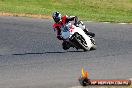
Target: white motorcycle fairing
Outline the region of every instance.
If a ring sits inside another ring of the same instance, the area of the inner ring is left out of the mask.
[[[85,32],[79,27],[77,27],[73,25],[70,23],[69,23],[64,26],[63,27],[61,32],[61,36],[65,39],[69,39],[73,34],[77,32],[79,34],[84,38],[87,44],[86,44],[89,51],[93,45],[91,41],[89,36],[85,34]]]

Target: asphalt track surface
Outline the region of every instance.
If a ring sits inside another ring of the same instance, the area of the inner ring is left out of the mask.
[[[85,22],[86,26],[88,27],[90,31],[94,32],[96,35],[95,39],[97,44],[97,50],[85,52],[78,50],[72,48],[67,51],[64,51],[61,46],[61,42],[55,38],[55,33],[52,28],[52,20],[44,19],[39,19],[20,17],[0,17],[0,88],[70,88],[75,86],[79,86],[78,79],[81,74],[81,68],[83,67],[88,70],[90,79],[128,79],[132,77],[132,25],[128,24],[122,25],[124,24],[115,24],[93,23]]]

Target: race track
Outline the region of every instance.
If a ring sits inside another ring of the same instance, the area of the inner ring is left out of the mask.
[[[0,17],[0,88],[70,88],[75,86],[79,86],[78,79],[81,74],[81,68],[83,67],[88,70],[90,79],[127,79],[132,78],[132,25],[128,24],[122,25],[124,24],[115,24],[95,23],[85,22],[86,26],[88,27],[90,31],[94,32],[96,35],[95,39],[97,44],[97,50],[91,51],[86,52],[78,51],[72,48],[67,51],[64,51],[61,46],[61,41],[57,40],[54,30],[52,28],[52,20],[44,19],[38,19],[22,17]]]

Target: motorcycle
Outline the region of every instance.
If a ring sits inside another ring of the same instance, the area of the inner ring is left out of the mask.
[[[61,34],[61,35],[63,38],[64,39],[67,41],[65,43],[64,41],[62,45],[64,50],[66,50],[70,48],[71,47],[76,48],[78,50],[79,49],[83,49],[84,51],[95,50],[96,48],[95,40],[90,36],[89,36],[82,30],[86,29],[86,27],[81,20],[80,22],[79,20],[78,25],[79,26],[76,26],[70,23],[70,22],[62,26],[61,31],[62,29]]]

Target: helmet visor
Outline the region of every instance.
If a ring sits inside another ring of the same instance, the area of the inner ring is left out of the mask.
[[[59,22],[60,20],[60,18],[55,18],[54,20],[55,22]]]

